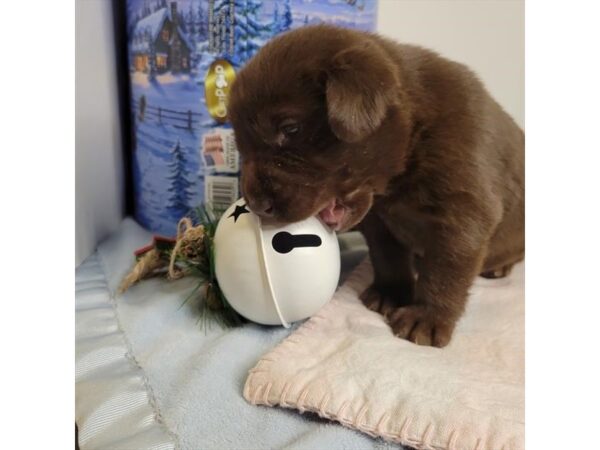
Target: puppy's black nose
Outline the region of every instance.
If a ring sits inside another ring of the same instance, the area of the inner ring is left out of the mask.
[[[274,212],[273,206],[271,201],[265,199],[261,200],[256,200],[248,202],[250,209],[256,214],[262,217],[266,217],[268,218],[273,216]]]

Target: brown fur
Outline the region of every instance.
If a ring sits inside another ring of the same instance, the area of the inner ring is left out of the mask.
[[[375,272],[374,284],[362,296],[367,306],[384,314],[396,334],[419,344],[441,346],[448,344],[456,322],[462,314],[470,286],[477,275],[504,276],[524,255],[524,133],[494,100],[469,69],[423,48],[395,43],[376,35],[321,25],[294,30],[270,42],[243,68],[232,88],[229,111],[243,161],[242,190],[252,208],[283,221],[296,221],[318,213],[334,197],[347,208],[343,230],[357,225],[367,239]]]

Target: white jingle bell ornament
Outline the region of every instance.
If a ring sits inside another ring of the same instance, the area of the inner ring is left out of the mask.
[[[315,217],[296,223],[281,225],[262,223],[260,217],[250,211],[244,199],[240,199],[228,208],[219,221],[214,239],[215,274],[220,287],[227,300],[237,312],[251,321],[268,325],[283,325],[288,328],[290,323],[307,318],[318,311],[334,294],[340,275],[340,251],[335,233]]]

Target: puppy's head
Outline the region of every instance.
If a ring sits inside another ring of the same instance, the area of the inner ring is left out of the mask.
[[[242,191],[251,208],[257,213],[284,222],[294,222],[317,214],[335,230],[345,230],[359,222],[371,206],[374,193],[381,189],[399,164],[401,154],[389,154],[394,131],[397,139],[401,130],[392,130],[398,82],[395,66],[385,52],[366,34],[325,26],[301,28],[285,34],[266,45],[241,71],[233,85],[228,109],[242,160]]]

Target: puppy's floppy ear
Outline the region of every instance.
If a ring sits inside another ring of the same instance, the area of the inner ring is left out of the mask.
[[[335,55],[327,72],[326,97],[329,123],[333,132],[340,140],[348,142],[356,142],[368,136],[380,126],[387,113],[389,106],[396,102],[396,89],[399,83],[393,62],[383,50],[372,42],[367,41],[341,51]]]

